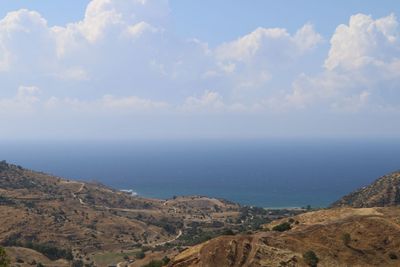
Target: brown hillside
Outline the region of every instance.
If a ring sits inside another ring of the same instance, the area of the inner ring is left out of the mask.
[[[0,245],[5,246],[14,255],[15,247],[33,248],[37,251],[50,250],[51,254],[56,254],[53,248],[60,250],[63,258],[70,258],[66,252],[71,251],[74,259],[83,259],[86,263],[95,262],[98,254],[126,251],[137,251],[140,246],[154,247],[163,246],[176,240],[180,236],[187,236],[187,230],[190,225],[205,226],[211,231],[222,229],[227,225],[227,217],[231,221],[236,222],[241,214],[241,207],[236,204],[222,200],[197,196],[189,197],[179,197],[169,200],[160,200],[137,197],[107,187],[96,183],[79,182],[25,169],[2,161],[0,165],[0,229]],[[106,266],[118,263],[113,261],[111,256],[109,261],[104,260],[96,266]],[[45,257],[42,262],[47,262]]]
[[[308,266],[303,259],[303,253],[309,250],[314,251],[320,260],[318,266],[400,266],[400,259],[400,208],[379,208],[359,209],[343,208],[311,212],[292,217],[291,223],[292,229],[285,232],[265,231],[250,235],[225,236],[217,238],[188,249],[175,257],[170,267],[178,267],[199,266],[197,267],[238,266]],[[289,220],[285,219],[264,226],[271,229],[276,225]],[[348,244],[344,244],[343,237],[346,233],[350,234],[350,240]]]

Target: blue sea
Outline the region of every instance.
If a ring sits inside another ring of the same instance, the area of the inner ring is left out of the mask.
[[[0,143],[0,158],[27,168],[41,171],[68,178],[89,181],[97,181],[118,189],[131,189],[142,196],[166,199],[176,195],[203,195],[223,198],[243,204],[265,207],[299,207],[309,205],[316,207],[324,207],[353,190],[368,184],[380,176],[396,170],[400,169],[400,141],[352,140],[275,140],[228,140],[132,141],[98,141],[4,142]]]

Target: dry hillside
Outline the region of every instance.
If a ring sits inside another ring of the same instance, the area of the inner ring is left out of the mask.
[[[48,266],[62,266],[64,261],[78,260],[93,266],[106,266],[115,264],[127,257],[131,262],[137,252],[142,250],[151,255],[150,250],[164,251],[164,255],[175,255],[178,246],[184,246],[198,243],[224,232],[227,228],[242,231],[269,220],[267,216],[279,217],[283,214],[271,215],[260,209],[242,207],[234,203],[220,199],[197,196],[172,198],[168,200],[146,199],[112,189],[100,184],[75,181],[25,169],[2,161],[0,167],[0,245],[5,246],[14,263],[18,261],[19,266],[30,265],[33,261],[44,263]]]
[[[318,266],[400,266],[400,208],[392,207],[390,208],[370,208],[360,209],[344,208],[316,211],[303,214],[287,219],[277,221],[265,226],[266,230],[250,235],[222,236],[188,249],[175,257],[170,266],[176,267],[199,266],[197,267],[238,266],[310,266],[303,260],[303,253],[312,250],[320,260]],[[270,230],[275,226],[287,221],[291,226],[290,230],[280,232]]]
[[[332,207],[339,207],[348,206],[360,208],[363,207],[376,207],[395,206],[400,205],[400,172],[394,172],[378,179],[374,182],[368,186],[364,187],[349,194],[345,196],[338,201],[332,204]]]

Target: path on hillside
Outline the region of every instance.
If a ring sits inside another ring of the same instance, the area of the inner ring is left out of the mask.
[[[178,235],[174,238],[173,239],[158,243],[153,245],[153,247],[161,246],[171,242],[175,241],[181,237],[183,233],[182,230],[179,230]]]
[[[122,211],[127,212],[141,212],[150,213],[154,211],[144,210],[135,209],[117,208],[113,208],[102,205],[92,205],[95,207],[102,208],[110,210]],[[176,240],[183,234],[182,230],[179,230],[178,235],[172,239],[152,245],[153,247],[165,245],[166,244],[172,242]],[[85,185],[85,183],[81,182],[81,186],[80,186],[79,190],[74,193],[73,194],[74,197],[78,199],[81,205],[83,205],[87,206],[88,204],[84,202],[81,198],[76,195],[77,194],[78,194],[84,189]],[[175,213],[177,213],[176,209],[175,207],[171,207],[174,209]],[[154,233],[156,233],[154,230],[150,229],[148,229]]]

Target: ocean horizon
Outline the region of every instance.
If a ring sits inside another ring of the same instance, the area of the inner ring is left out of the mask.
[[[309,205],[313,207],[325,207],[346,194],[360,187],[367,185],[380,176],[399,169],[400,165],[400,141],[344,140],[249,140],[245,141],[199,140],[185,140],[183,141],[112,141],[102,142],[98,141],[84,142],[75,141],[65,142],[13,142],[1,143],[0,158],[27,168],[71,179],[86,181],[96,181],[120,190],[127,190],[139,196],[164,199],[185,195],[198,195],[221,198],[247,205],[273,208],[302,207]]]

